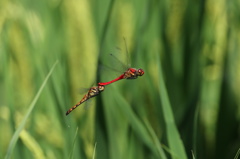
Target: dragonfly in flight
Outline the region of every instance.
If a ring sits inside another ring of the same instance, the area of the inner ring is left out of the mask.
[[[135,79],[139,77],[137,76],[142,76],[144,73],[143,69],[129,68],[128,67],[127,71],[126,71],[118,77],[117,78],[112,80],[108,82],[105,82],[101,83],[103,82],[98,83],[98,86],[105,86],[117,81],[118,81],[122,79]]]
[[[93,87],[92,87],[89,89],[87,94],[85,94],[83,98],[75,105],[66,112],[66,116],[67,115],[70,113],[80,105],[91,98],[96,96],[100,94],[100,93],[104,91],[105,87],[106,86],[95,86]]]
[[[129,67],[125,64],[112,54],[110,54],[115,60],[116,62],[120,64],[123,69],[123,70],[127,70],[124,72],[118,77],[108,82],[100,82],[99,81],[98,86],[105,86],[117,81],[121,80],[122,79],[136,79],[140,76],[144,75],[144,70],[140,68],[140,69],[133,68]],[[125,38],[124,37],[124,42],[125,44],[127,57],[130,57],[127,55],[129,55],[127,47]],[[129,58],[128,59],[129,61]]]
[[[115,79],[112,80],[108,82],[100,82],[99,81],[98,86],[91,87],[88,91],[88,93],[84,95],[84,97],[75,105],[66,112],[66,116],[67,115],[70,113],[80,105],[91,98],[96,96],[100,94],[105,88],[105,86],[120,80],[123,79],[136,79],[140,76],[144,75],[144,70],[140,68],[141,69],[139,69],[128,67],[125,65],[112,54],[109,54],[113,57],[124,67],[126,71],[120,75],[120,76]],[[126,46],[126,42],[124,38],[124,40]],[[127,46],[126,49],[127,51]],[[127,52],[128,54],[128,51]]]

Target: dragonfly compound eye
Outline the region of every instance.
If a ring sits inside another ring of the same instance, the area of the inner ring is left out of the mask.
[[[138,69],[138,75],[141,76],[144,74],[144,73],[143,69]]]

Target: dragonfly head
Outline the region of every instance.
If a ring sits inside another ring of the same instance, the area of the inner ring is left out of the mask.
[[[144,73],[143,69],[138,69],[137,72],[138,72],[138,76],[142,76]]]
[[[105,86],[100,85],[99,84],[98,89],[100,92],[104,91],[105,87]]]

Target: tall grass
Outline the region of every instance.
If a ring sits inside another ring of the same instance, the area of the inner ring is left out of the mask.
[[[240,102],[240,87],[239,20],[239,1],[173,1],[145,1],[141,0],[129,1],[109,0],[93,1],[59,1],[0,1],[0,8],[0,158],[4,158],[8,153],[11,141],[15,140],[16,144],[9,158],[52,158],[83,158],[110,159],[135,158],[141,159],[150,158],[172,158],[176,159],[193,158],[236,158],[239,153],[240,142],[239,138]],[[107,70],[100,71],[99,66],[103,64],[121,70],[116,63],[111,62],[108,54],[114,52],[116,47],[120,47],[122,51],[119,55],[120,61],[125,61],[125,48],[123,36],[126,40],[132,67],[144,69],[145,75],[135,80],[123,80],[107,86],[102,94],[94,98],[87,104],[92,105],[87,111],[81,106],[65,117],[65,112],[82,98],[84,94],[79,94],[79,88],[88,88],[97,83],[111,80],[120,74]],[[40,94],[37,93],[53,64],[57,60],[59,61]],[[26,119],[25,118],[32,100],[39,95],[39,99],[33,104],[34,108]],[[19,138],[15,138],[13,134],[18,134]],[[22,120],[25,124],[21,125]]]
[[[19,126],[15,132],[10,142],[7,153],[5,158],[7,159],[11,156],[16,143],[19,137],[19,135],[24,128],[25,124],[26,124],[27,120],[32,112],[33,108],[34,108],[37,101],[43,89],[47,82],[55,67],[57,63],[57,61],[56,61],[52,68],[45,79],[43,83],[39,89],[39,90],[31,103],[25,116],[24,115],[24,119],[21,122]]]

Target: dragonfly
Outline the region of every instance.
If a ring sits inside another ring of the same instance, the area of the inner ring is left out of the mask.
[[[112,54],[110,54],[115,60],[118,63],[123,67],[124,67],[126,71],[124,72],[118,77],[108,82],[102,82],[98,83],[98,86],[105,86],[117,81],[121,80],[122,79],[136,79],[140,76],[144,75],[144,70],[140,68],[138,69],[129,67],[122,63],[122,61],[121,61],[116,57]],[[124,37],[124,41],[126,48],[126,52],[128,56],[128,51],[125,38]],[[129,58],[128,59],[129,61]]]
[[[144,75],[144,70],[140,68],[141,69],[132,68],[128,68],[127,71],[126,71],[118,77],[108,82],[105,82],[101,83],[103,82],[98,83],[98,86],[105,86],[117,81],[121,80],[122,79],[135,79],[139,77],[137,76],[141,76]]]
[[[66,116],[67,115],[70,113],[80,105],[91,98],[96,96],[99,95],[103,90],[104,92],[105,86],[98,85],[98,86],[91,87],[88,91],[88,93],[84,95],[84,97],[75,105],[66,112]]]

